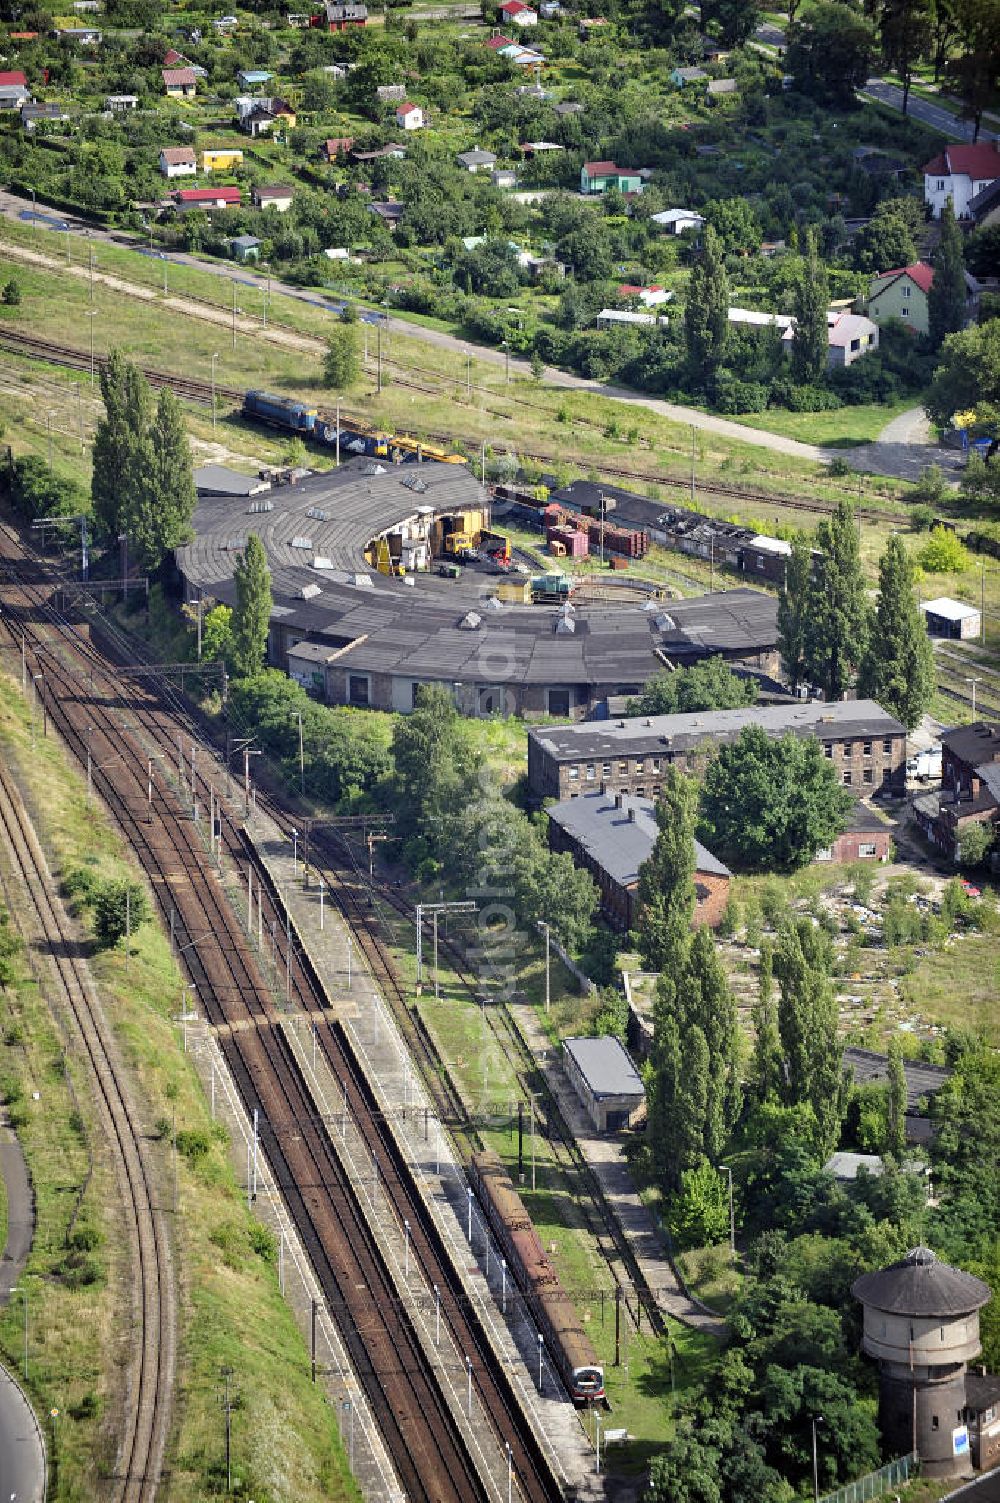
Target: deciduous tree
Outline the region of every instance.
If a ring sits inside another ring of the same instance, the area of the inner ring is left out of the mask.
[[[864,84],[869,75],[875,49],[875,32],[871,22],[851,6],[836,0],[820,0],[789,25],[786,64],[798,90],[814,100],[842,105],[852,104],[856,89]]]
[[[648,683],[642,695],[628,702],[628,714],[646,716],[740,707],[755,703],[757,698],[757,685],[752,678],[738,676],[720,657],[709,657],[689,667],[657,673]]]
[[[841,831],[851,796],[837,784],[834,769],[815,737],[800,738],[791,733],[779,738],[769,738],[760,726],[748,726],[734,742],[722,746],[706,770],[701,792],[699,835],[714,853],[750,870],[788,870],[809,860]]]
[[[903,94],[903,114],[907,115],[910,90],[916,65],[929,51],[933,35],[933,0],[883,0],[879,22],[882,56],[886,66],[894,70],[902,82]],[[893,265],[907,265],[908,261],[898,261]],[[889,269],[887,264],[881,269]]]
[[[323,379],[328,386],[342,390],[352,385],[359,379],[360,367],[356,326],[350,322],[340,322],[328,335],[326,352],[323,363]]]
[[[988,428],[1000,424],[1000,318],[947,336],[940,352],[938,364],[925,400],[927,410],[934,421],[945,428],[957,414],[974,410],[978,421]]]
[[[934,692],[934,655],[924,619],[919,610],[915,596],[913,568],[902,539],[895,533],[889,539],[879,565],[879,597],[865,655],[859,669],[858,696],[874,699],[912,730],[920,720]]]
[[[234,571],[236,602],[232,618],[232,656],[235,675],[242,678],[253,678],[263,670],[272,603],[270,574],[263,546],[258,535],[251,532],[247,538],[245,549]]]
[[[806,918],[784,928],[780,936],[775,957],[775,970],[779,984],[778,1023],[784,1058],[783,1096],[788,1105],[806,1104],[811,1107],[817,1124],[817,1151],[825,1155],[836,1143],[842,1107],[842,1095],[836,1002],[831,982],[832,952],[828,937]]]
[[[152,464],[151,449],[148,432],[152,414],[152,399],[148,383],[137,366],[117,350],[112,350],[99,376],[105,414],[97,423],[92,454],[92,499],[95,523],[100,537],[113,544],[122,533],[127,531],[132,498],[143,493]]]

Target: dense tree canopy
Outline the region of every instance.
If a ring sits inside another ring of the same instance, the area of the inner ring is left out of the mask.
[[[748,870],[790,870],[810,860],[842,830],[847,810],[851,807],[850,795],[837,783],[835,771],[817,739],[790,734],[772,739],[759,726],[748,726],[735,741],[722,746],[707,768],[701,791],[699,835],[716,855]]]
[[[648,682],[642,695],[628,702],[629,715],[650,715],[694,712],[711,709],[735,708],[755,703],[757,696],[757,686],[753,678],[738,676],[720,657],[709,657],[689,667],[658,673]]]

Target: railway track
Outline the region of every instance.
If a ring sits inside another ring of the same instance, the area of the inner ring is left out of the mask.
[[[530,1049],[508,1008],[502,1004],[484,1008],[485,1021],[501,1051],[514,1063],[515,1074],[524,1097],[540,1103],[539,1126],[549,1144],[556,1169],[575,1194],[589,1229],[638,1327],[644,1311],[652,1329],[661,1332],[665,1329],[660,1311],[598,1183],[567,1126]],[[396,1022],[419,1065],[438,1112],[452,1125],[466,1158],[483,1143],[455,1083],[441,1060],[419,1013],[409,1002],[375,929],[378,921],[375,897],[347,841],[329,832],[318,832],[313,849],[322,857],[317,869],[384,981],[384,996],[391,1001]],[[458,946],[443,936],[438,947],[471,998],[481,991]],[[387,888],[377,894],[409,925],[414,920],[411,908],[398,894]]]
[[[95,1085],[98,1108],[116,1162],[127,1234],[137,1278],[137,1296],[132,1317],[135,1354],[115,1468],[106,1497],[117,1503],[152,1503],[157,1494],[172,1411],[176,1342],[176,1310],[171,1256],[164,1214],[154,1188],[146,1144],[119,1073],[117,1053],[84,963],[76,958],[77,944],[67,925],[61,904],[53,900],[51,878],[10,770],[0,762],[0,826],[24,876],[24,891],[34,910],[40,930],[49,942],[49,955],[62,1009],[74,1022]]]
[[[699,479],[696,491],[746,505],[788,508],[818,515],[830,515],[836,507],[831,503],[748,487],[730,486],[718,481]],[[89,352],[9,329],[0,330],[0,347],[67,369],[91,370],[91,359]],[[646,486],[653,484],[689,493],[691,477],[644,471],[599,460],[593,466],[601,475]],[[143,366],[142,370],[153,387],[169,387],[179,395],[200,405],[212,406],[212,383]],[[911,519],[906,512],[857,507],[854,513],[864,521],[909,525]],[[564,456],[555,450],[518,449],[518,455],[544,466],[561,462]],[[429,394],[440,394],[441,382],[435,387],[400,374],[393,374],[393,384]],[[214,397],[242,404],[244,392],[239,389],[216,384]],[[454,434],[427,430],[427,440],[448,446],[455,442]],[[362,421],[370,427],[371,421],[342,411],[343,422]],[[503,409],[476,408],[502,419],[510,416]],[[107,361],[105,356],[95,356],[94,365],[97,370]],[[601,425],[580,419],[597,429]]]
[[[399,1301],[389,1272],[283,1032],[268,979],[209,867],[200,831],[183,807],[194,789],[206,807],[218,768],[205,757],[182,788],[173,773],[177,735],[196,731],[189,716],[173,714],[147,689],[116,684],[111,664],[44,604],[45,588],[29,584],[5,593],[4,625],[19,647],[23,629],[30,663],[42,675],[43,703],[68,745],[82,760],[90,749],[94,766],[115,765],[95,774],[95,781],[146,871],[164,916],[173,909],[175,938],[248,1112],[257,1110],[263,1125],[261,1142],[345,1339],[409,1500],[457,1503],[495,1496],[481,1478],[468,1444],[447,1407],[441,1375],[424,1363],[410,1313]],[[442,1291],[442,1313],[460,1350],[474,1355],[474,1387],[501,1450],[510,1443],[521,1494],[530,1503],[546,1503],[560,1494],[536,1439],[519,1408],[506,1373],[497,1370],[479,1315],[468,1303],[412,1176],[379,1113],[342,1031],[329,1021],[317,979],[291,940],[284,954],[292,1003],[315,1019],[319,1041],[379,1162],[380,1180],[400,1222],[410,1220],[417,1262]],[[255,862],[230,816],[223,819],[223,841],[230,860]],[[278,932],[284,934],[285,910],[258,866],[258,892],[264,892]],[[90,696],[85,689],[87,672],[97,681]]]

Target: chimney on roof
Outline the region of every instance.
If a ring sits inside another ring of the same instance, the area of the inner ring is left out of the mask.
[[[627,794],[620,790],[615,793],[615,807],[620,810],[627,811],[628,805]]]
[[[636,823],[637,811],[633,806],[629,806],[628,813],[630,823]]]

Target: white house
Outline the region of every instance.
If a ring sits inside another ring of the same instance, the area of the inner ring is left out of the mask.
[[[651,222],[657,224],[668,233],[675,235],[679,235],[685,231],[692,229],[699,231],[703,228],[705,222],[704,217],[695,212],[677,208],[673,208],[651,215]]]
[[[992,141],[973,145],[949,145],[923,167],[925,200],[934,218],[939,218],[945,203],[950,197],[956,215],[959,219],[968,217],[969,204],[975,196],[1000,178],[1000,144]]]
[[[197,174],[197,161],[194,148],[186,147],[161,148],[159,155],[159,169],[162,175],[169,179]]]
[[[538,26],[538,15],[536,11],[521,0],[506,0],[499,8],[501,13],[507,21],[519,27]]]
[[[425,125],[423,109],[410,101],[403,101],[395,111],[395,119],[398,126],[405,131],[420,130]]]
[[[864,355],[877,349],[879,342],[879,328],[869,317],[847,312],[837,314],[828,314],[828,346],[827,365],[829,369],[848,367]]]
[[[620,284],[617,289],[618,297],[636,300],[646,309],[663,304],[671,300],[672,294],[664,288],[656,284],[646,287],[630,284]]]

